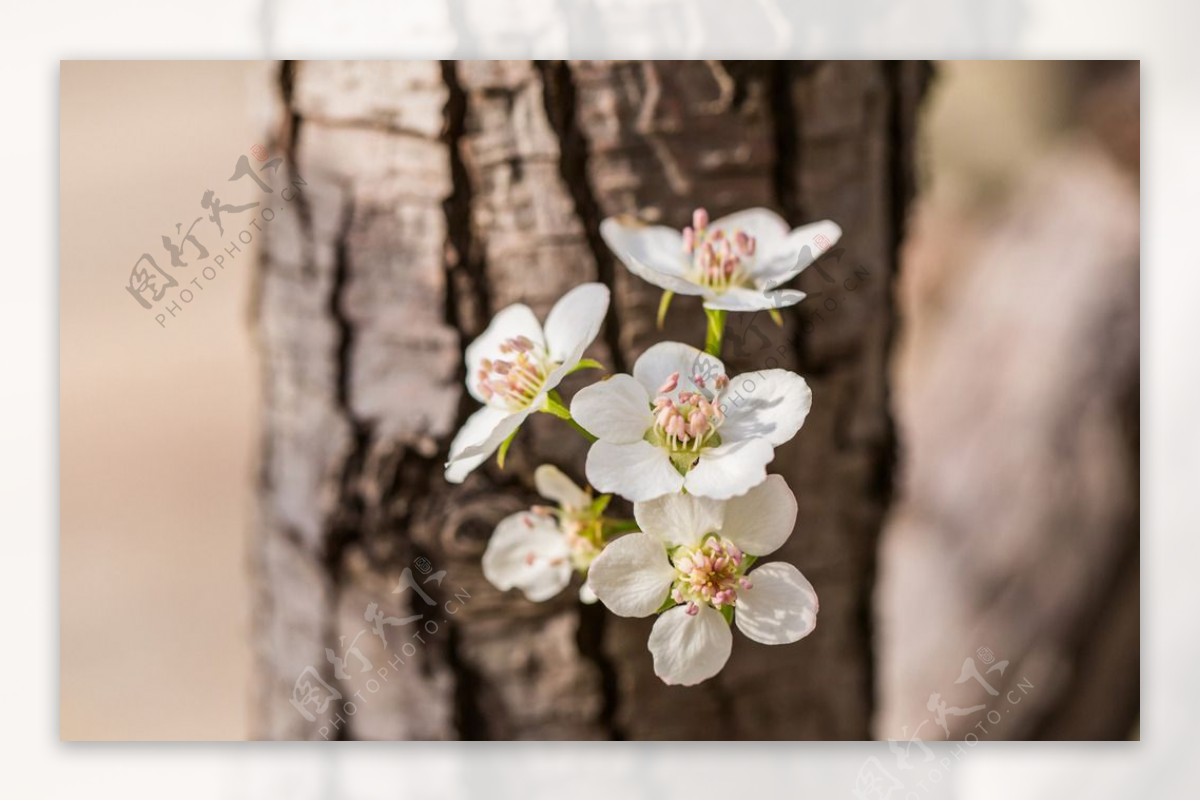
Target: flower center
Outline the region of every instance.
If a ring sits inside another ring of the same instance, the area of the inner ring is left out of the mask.
[[[646,436],[647,440],[666,449],[679,472],[684,473],[692,466],[701,450],[706,447],[719,445],[721,441],[718,430],[725,417],[717,401],[718,394],[728,383],[728,377],[722,373],[714,378],[715,390],[707,391],[707,381],[700,373],[691,378],[698,391],[685,391],[675,394],[681,375],[675,371],[660,388],[652,405],[654,424]]]
[[[585,574],[593,561],[600,554],[603,542],[602,528],[599,520],[587,521],[568,519],[564,520],[562,526],[570,551],[572,564],[575,569]]]
[[[558,526],[564,537],[568,548],[571,565],[585,575],[592,561],[601,553],[604,542],[603,521],[601,517],[589,509],[577,510],[544,506],[537,506],[533,508],[536,513],[557,518]]]
[[[671,591],[671,597],[678,604],[688,603],[687,614],[692,615],[699,613],[698,604],[709,604],[719,611],[722,607],[734,605],[739,590],[751,589],[751,582],[744,574],[748,566],[745,554],[732,542],[714,533],[707,535],[697,547],[680,546],[672,554],[672,562],[676,572],[676,578]]]
[[[683,251],[692,257],[691,276],[692,280],[717,292],[723,292],[731,287],[751,285],[748,268],[752,265],[756,251],[756,239],[739,229],[727,234],[724,230],[709,231],[709,214],[703,208],[693,211],[693,224],[683,230]]]
[[[487,400],[497,399],[514,411],[528,407],[537,397],[549,374],[557,365],[550,361],[544,349],[525,336],[521,335],[504,341],[499,348],[501,355],[507,358],[483,359],[476,374],[476,385],[481,395]]]

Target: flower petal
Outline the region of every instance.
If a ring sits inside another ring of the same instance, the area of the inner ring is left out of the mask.
[[[571,416],[582,426],[599,439],[619,443],[629,443],[641,441],[653,424],[654,419],[650,407],[650,401],[645,390],[634,378],[626,374],[616,374],[580,390],[575,394],[570,406]]]
[[[673,545],[697,545],[705,534],[721,530],[724,504],[711,499],[676,493],[662,496],[653,500],[634,504],[634,517],[642,531],[656,536]]]
[[[742,495],[766,479],[766,465],[774,458],[774,448],[767,440],[758,438],[729,442],[703,451],[696,465],[686,475],[685,482],[686,491],[694,495],[722,500]],[[720,430],[724,437],[724,427]]]
[[[793,532],[797,516],[797,504],[796,499],[783,477],[778,475],[769,475],[764,481],[743,495],[731,499],[726,503],[722,535],[730,540],[744,552],[760,557],[772,553],[784,544]]]
[[[749,590],[739,590],[735,606],[735,623],[744,635],[758,642],[770,645],[792,643],[808,635],[815,629],[819,603],[814,588],[797,568],[785,562],[771,562],[752,570],[748,575],[752,586]]]
[[[710,379],[727,371],[722,361],[692,346],[676,342],[662,342],[650,347],[637,359],[633,371],[634,378],[643,386],[649,398],[657,398],[659,389],[673,373],[679,372],[680,378],[676,392],[693,391],[697,388],[691,379],[698,374]]]
[[[539,495],[553,501],[566,509],[573,510],[582,510],[591,504],[591,497],[579,487],[555,465],[544,464],[535,469],[534,482]]]
[[[457,484],[464,482],[468,475],[489,459],[490,453],[481,453],[470,457],[462,457],[446,463],[444,476],[447,482]]]
[[[608,544],[590,565],[587,583],[599,599],[615,614],[625,617],[644,617],[655,613],[667,599],[676,572],[668,559],[665,545],[661,539],[647,533],[637,532],[623,536]]]
[[[691,686],[717,675],[727,662],[732,648],[732,634],[729,626],[719,612],[707,605],[699,606],[697,614],[688,616],[686,604],[666,611],[655,621],[647,645],[653,656],[654,671],[666,684]]]
[[[452,483],[460,483],[499,446],[502,441],[525,418],[505,410],[490,406],[484,406],[471,415],[456,434],[449,449],[449,457],[446,467],[446,479]],[[496,444],[487,447],[488,443],[494,439]],[[497,432],[506,432],[497,439]],[[510,425],[517,416],[516,425]]]
[[[580,587],[579,596],[580,601],[585,604],[593,604],[598,601],[598,597],[592,589],[590,585],[585,581]]]
[[[709,227],[711,231],[722,230],[731,237],[739,230],[756,239],[756,252],[764,255],[776,250],[782,246],[788,234],[790,227],[789,223],[777,213],[769,209],[760,207],[743,210],[717,219],[711,222]]]
[[[812,393],[804,379],[796,373],[780,369],[770,369],[738,375],[733,378],[721,397],[721,409],[727,416],[719,431],[723,441],[765,437],[772,445],[778,446],[792,439],[801,427],[811,407]]]
[[[749,271],[758,286],[765,288],[779,287],[794,277],[835,245],[842,235],[841,227],[828,219],[797,228],[790,232],[779,246],[768,250],[759,250],[759,257]]]
[[[615,493],[631,501],[647,501],[665,494],[679,491],[684,483],[684,477],[674,468],[666,452],[643,440],[633,443],[614,443],[601,440],[591,445],[586,462],[586,473],[589,483],[598,491]]]
[[[460,450],[455,450],[455,443],[451,443],[450,460],[455,461],[481,455],[487,456],[494,452],[505,439],[522,424],[527,417],[540,407],[541,403],[538,403],[518,412],[502,412],[505,416],[498,423],[493,431],[481,442],[471,443],[464,441]],[[463,430],[467,429],[471,422],[480,412],[475,412],[464,425]],[[455,442],[459,441],[456,435]]]
[[[694,295],[703,294],[704,289],[685,277],[685,270],[688,265],[688,258],[683,249],[681,232],[664,226],[625,225],[615,218],[608,218],[601,223],[600,230],[602,237],[616,256],[632,273],[658,287],[681,294]]]
[[[505,340],[524,335],[541,347],[546,347],[542,327],[530,307],[519,303],[508,306],[496,314],[484,332],[467,347],[465,355],[466,365],[466,385],[471,395],[481,402],[487,402],[475,387],[475,377],[483,358],[500,358],[500,346]]]
[[[506,517],[497,526],[488,544],[482,559],[483,574],[500,591],[519,587],[531,601],[544,601],[554,596],[567,586],[572,571],[567,543],[554,518],[525,511]]]
[[[574,288],[561,297],[551,310],[547,317],[544,329],[548,353],[551,359],[562,363],[561,369],[569,370],[577,364],[586,348],[594,341],[604,321],[609,306],[610,290],[601,283],[585,283]]]
[[[722,310],[739,312],[765,310],[788,307],[796,304],[805,298],[806,294],[797,290],[768,288],[763,290],[743,287],[732,287],[724,292],[705,299],[703,304],[705,309]]]

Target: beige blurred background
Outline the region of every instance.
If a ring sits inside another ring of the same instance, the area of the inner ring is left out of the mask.
[[[256,440],[257,374],[248,311],[254,244],[162,330],[122,289],[130,268],[141,253],[158,249],[160,236],[200,215],[200,195],[228,179],[237,157],[264,139],[270,66],[243,62],[64,62],[61,71],[61,663],[61,735],[63,739],[240,739],[246,736],[250,661],[246,543],[251,517]],[[900,289],[905,318],[897,361],[900,386],[922,372],[921,358],[975,260],[972,251],[1033,167],[1078,123],[1079,68],[1066,62],[956,62],[940,64],[927,98],[919,152],[920,198]]]
[[[61,297],[60,340],[61,521],[60,556],[61,738],[66,739],[240,739],[247,733],[247,690],[250,665],[245,544],[252,499],[257,373],[247,322],[248,296],[257,243],[252,243],[163,329],[122,288],[135,261],[148,250],[166,266],[160,238],[205,212],[199,205],[204,191],[224,184],[239,157],[261,140],[262,66],[240,62],[63,62],[61,66]]]

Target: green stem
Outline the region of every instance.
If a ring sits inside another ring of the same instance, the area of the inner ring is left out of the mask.
[[[596,442],[598,438],[593,435],[572,418],[566,418],[566,422],[578,432],[590,443]]]
[[[705,309],[707,321],[705,352],[720,359],[721,354],[723,337],[727,314],[726,310],[715,310]]]
[[[559,394],[556,390],[552,390],[547,396],[545,403],[541,411],[551,414],[567,422],[590,442],[596,442],[597,438],[589,432],[573,419],[568,408]]]
[[[619,519],[606,519],[604,522],[604,529],[606,536],[611,536],[636,531],[640,531],[640,527],[635,520]]]

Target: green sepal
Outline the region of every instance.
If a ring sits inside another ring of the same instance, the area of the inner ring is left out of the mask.
[[[661,614],[679,605],[669,595],[656,612],[655,614]]]
[[[721,615],[725,618],[727,624],[733,624],[734,608],[732,605],[725,605],[719,610]]]
[[[595,369],[606,370],[607,368],[597,360],[588,358],[583,359],[570,370],[568,371],[568,375],[586,369]]]
[[[598,516],[602,515],[612,499],[612,493],[601,495],[594,500],[591,505],[590,510],[593,515]]]
[[[497,451],[497,463],[500,469],[503,470],[507,453],[519,430],[519,427],[511,432],[501,444]]]
[[[664,290],[660,300],[656,319],[657,327],[660,331],[664,325],[666,315],[674,295],[674,291]]]

